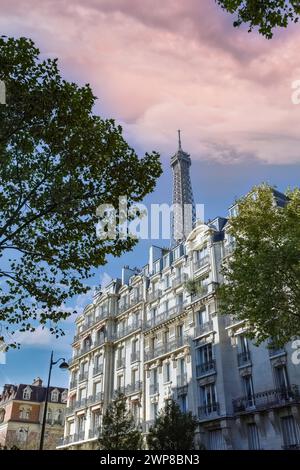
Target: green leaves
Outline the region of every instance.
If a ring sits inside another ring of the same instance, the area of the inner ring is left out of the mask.
[[[300,7],[300,0],[220,0],[216,0],[219,5],[230,13],[235,13],[237,15],[233,24],[236,28],[244,24],[249,24],[249,32],[250,32],[257,27],[259,32],[268,39],[272,39],[274,27],[287,27],[289,23],[296,23],[299,21]]]
[[[160,450],[164,451],[173,450],[194,450],[194,438],[196,429],[198,425],[198,421],[190,412],[186,413],[181,412],[180,408],[174,400],[170,400],[160,412],[156,419],[154,424],[150,429],[147,439],[148,446],[150,450]]]
[[[235,242],[235,248],[233,256],[224,264],[223,271],[226,283],[218,289],[222,312],[229,313],[247,322],[249,335],[258,344],[271,337],[276,341],[279,346],[300,335],[300,189],[288,192],[288,200],[284,207],[280,206],[276,203],[276,193],[266,184],[253,189],[249,195],[238,202],[238,215],[229,220],[230,227],[229,231]]]
[[[142,433],[138,430],[133,417],[126,404],[126,397],[120,393],[113,402],[112,400],[108,405],[107,409],[103,417],[102,427],[98,441],[101,449],[104,450],[140,450],[142,447]]]
[[[140,158],[122,137],[122,129],[111,119],[104,120],[93,114],[95,98],[89,85],[81,87],[61,79],[56,60],[40,60],[39,51],[29,39],[0,38],[0,79],[5,82],[7,94],[7,104],[0,106],[0,277],[0,321],[5,321],[9,324],[20,324],[24,321],[37,320],[44,324],[51,319],[52,327],[66,317],[62,304],[69,298],[87,291],[86,281],[91,275],[91,270],[105,264],[107,255],[119,256],[125,251],[132,249],[137,241],[131,239],[121,240],[99,240],[96,235],[96,209],[100,204],[109,203],[118,208],[119,196],[127,196],[129,208],[154,189],[156,180],[162,172],[158,154],[154,152]],[[54,328],[54,334],[61,331]]]

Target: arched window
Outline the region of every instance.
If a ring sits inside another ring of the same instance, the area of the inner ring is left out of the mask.
[[[23,443],[27,441],[28,431],[27,429],[21,428],[19,430],[18,428],[17,435],[17,439],[21,442]]]

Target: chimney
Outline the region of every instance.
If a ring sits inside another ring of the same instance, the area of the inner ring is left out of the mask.
[[[34,379],[32,384],[33,386],[37,386],[41,387],[43,384],[43,382],[41,378],[40,377],[36,377],[38,378]]]

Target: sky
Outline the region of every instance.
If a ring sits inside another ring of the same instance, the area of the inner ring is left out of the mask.
[[[204,204],[206,219],[225,214],[234,199],[244,194],[255,184],[268,182],[282,190],[299,185],[300,153],[300,106],[292,103],[292,84],[300,78],[300,61],[299,57],[300,25],[290,26],[287,30],[277,31],[270,42],[254,32],[249,34],[246,27],[237,29],[232,26],[234,18],[219,8],[213,0],[142,0],[0,0],[1,11],[0,22],[1,34],[17,37],[24,36],[32,38],[40,50],[43,57],[57,57],[63,78],[82,84],[90,83],[98,100],[94,112],[105,118],[112,117],[123,126],[124,134],[131,146],[141,155],[154,149],[160,153],[164,170],[154,193],[146,198],[145,204],[171,202],[172,194],[172,176],[169,166],[170,158],[177,148],[177,128],[182,130],[182,146],[192,157],[191,175],[195,201]],[[46,379],[51,348],[57,357],[71,357],[70,345],[74,331],[74,315],[62,325],[67,335],[57,340],[52,337],[47,329],[20,335],[21,349],[6,354],[6,364],[0,364],[0,387],[5,383],[31,382],[36,375]],[[122,265],[143,266],[147,261],[147,251],[152,240],[142,240],[134,250],[118,259],[110,259],[108,264],[96,272],[90,286],[106,282],[111,277],[118,276]],[[76,307],[79,313],[90,300],[90,293],[68,302],[66,308]],[[64,386],[68,384],[68,375],[55,368],[53,374],[52,384]]]

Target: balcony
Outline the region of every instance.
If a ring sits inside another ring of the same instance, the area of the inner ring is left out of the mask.
[[[78,383],[78,381],[76,380],[71,380],[69,388],[72,389],[76,388]]]
[[[212,419],[220,415],[220,407],[218,402],[212,402],[214,403],[204,405],[199,407],[198,408],[198,418],[201,420],[208,419]]]
[[[193,293],[191,296],[191,302],[194,302],[203,298],[207,295],[208,295],[209,291],[208,285],[204,284],[206,285],[201,285],[200,288],[199,292]]]
[[[213,331],[213,321],[211,320],[208,321],[195,327],[194,330],[194,338],[196,338],[202,335],[210,332]]]
[[[75,435],[70,435],[63,437],[60,443],[60,445],[67,445],[73,443],[75,440]]]
[[[187,385],[187,374],[185,373],[183,374],[181,374],[177,376],[177,387],[183,387]]]
[[[149,394],[152,395],[153,395],[159,392],[159,387],[158,383],[153,383],[155,384],[150,384]]]
[[[84,440],[85,436],[85,432],[86,431],[82,430],[80,431],[76,434],[74,436],[74,442],[80,441]]]
[[[200,269],[209,264],[210,260],[210,259],[209,255],[206,255],[206,256],[195,261],[194,261],[193,265],[194,267],[194,271]]]
[[[102,346],[105,342],[107,337],[103,334],[99,336],[94,340],[94,341],[90,348],[91,349],[93,348]]]
[[[73,403],[70,403],[68,407],[66,407],[65,414],[67,416],[73,414],[76,407],[75,404],[75,402],[71,402]]]
[[[230,327],[234,325],[240,324],[241,323],[245,321],[240,319],[239,319],[232,315],[226,315],[225,320],[225,328]]]
[[[142,389],[142,382],[140,381],[136,381],[136,382],[129,384],[125,387],[125,395],[129,395],[131,394],[140,392]]]
[[[140,351],[135,351],[131,353],[131,363],[132,363],[136,362],[140,360]]]
[[[141,295],[137,296],[136,296],[132,298],[131,298],[130,302],[130,306],[133,306],[137,304],[142,301],[143,301],[143,296]]]
[[[104,396],[103,392],[99,392],[97,393],[89,396],[87,402],[89,405],[91,404],[100,403],[98,402],[103,402],[104,398]]]
[[[148,294],[148,302],[151,302],[156,300],[161,297],[162,293],[162,291],[160,290],[156,290]]]
[[[130,308],[130,307],[129,303],[125,302],[126,303],[119,304],[118,310],[118,314],[120,314],[124,312],[128,309]]]
[[[184,311],[186,303],[181,303],[157,315],[151,319],[145,322],[144,323],[144,330],[150,329],[165,322],[166,321],[180,314]]]
[[[238,366],[241,367],[251,364],[251,356],[250,351],[244,351],[242,352],[237,354]]]
[[[98,374],[102,374],[103,372],[103,364],[98,364],[97,366],[93,368],[93,376],[97,375]]]
[[[144,354],[144,360],[147,361],[151,360],[157,357],[168,353],[172,351],[185,346],[188,345],[188,336],[184,336],[186,337],[180,337],[172,341],[167,342],[169,343],[164,343],[154,349],[152,349]]]
[[[216,371],[216,362],[215,360],[211,360],[211,361],[206,362],[196,365],[196,376],[199,377],[213,373],[217,372]]]
[[[125,366],[125,357],[121,357],[123,358],[118,358],[116,363],[116,367],[117,369],[124,368]]]
[[[87,398],[81,398],[81,399],[76,401],[75,404],[74,409],[76,410],[81,408],[85,408],[87,405]]]
[[[172,287],[175,288],[183,284],[187,281],[188,277],[186,273],[184,273],[179,276],[175,277],[172,282]]]
[[[89,379],[88,378],[88,371],[86,371],[79,374],[79,380],[78,378],[79,382]]]
[[[117,331],[116,336],[115,334],[116,339],[119,339],[141,328],[141,321],[137,321],[133,323],[128,325],[125,327]]]
[[[125,393],[125,386],[123,385],[118,386],[116,389],[115,388],[113,394],[114,398],[118,397],[120,394],[124,395]]]
[[[98,438],[100,434],[101,430],[100,427],[98,427],[96,428],[90,429],[88,433],[88,437],[89,439]]]
[[[245,396],[232,400],[234,413],[241,413],[249,411],[258,410],[258,411],[263,410],[284,406],[292,404],[296,404],[300,403],[300,396],[298,386],[294,385],[285,389],[278,389],[268,390],[254,394],[251,396]]]

